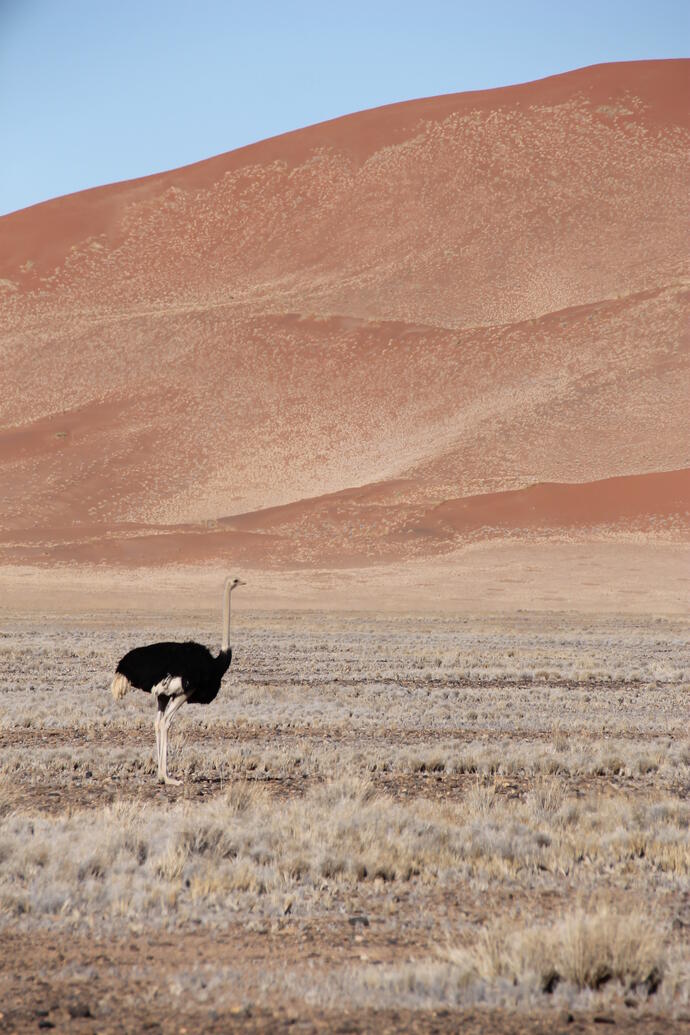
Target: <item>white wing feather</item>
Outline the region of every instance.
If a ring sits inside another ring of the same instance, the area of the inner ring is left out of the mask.
[[[160,694],[164,694],[168,696],[176,696],[183,690],[182,677],[172,677],[168,675],[152,688],[152,693],[155,697]]]

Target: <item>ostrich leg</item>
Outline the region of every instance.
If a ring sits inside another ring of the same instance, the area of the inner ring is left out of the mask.
[[[157,750],[157,766],[158,778],[162,783],[161,756],[161,730],[164,711],[169,700],[164,696],[157,696],[157,708],[155,720],[156,752]]]
[[[169,776],[167,772],[167,736],[173,716],[187,699],[186,695],[180,693],[180,695],[170,699],[166,706],[161,719],[161,742],[159,772],[158,777],[159,781],[167,785],[180,785],[182,781]]]

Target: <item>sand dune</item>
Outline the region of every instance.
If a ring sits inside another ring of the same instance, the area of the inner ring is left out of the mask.
[[[404,103],[324,123],[175,171],[51,201],[0,219],[0,302],[3,314],[0,422],[0,557],[5,563],[224,564],[266,567],[367,565],[418,560],[498,536],[521,541],[552,536],[679,541],[688,529],[687,314],[687,92],[690,62],[668,61],[600,66],[521,86]]]
[[[666,544],[685,540],[690,516],[690,470],[685,470],[615,478],[583,484],[542,483],[524,489],[452,499],[430,508],[418,503],[401,502],[406,483],[381,483],[199,524],[177,525],[62,525],[53,531],[53,541],[47,541],[44,531],[26,531],[5,537],[6,556],[18,564],[71,562],[128,567],[168,564],[222,563],[229,558],[246,569],[316,568],[325,565],[333,569],[451,555],[464,546],[481,542],[532,541],[587,542],[593,540],[628,542],[649,538]]]

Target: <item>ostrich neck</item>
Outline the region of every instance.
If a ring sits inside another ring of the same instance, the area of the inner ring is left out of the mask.
[[[223,614],[223,631],[221,651],[226,653],[229,647],[230,627],[230,605],[231,587],[229,583],[225,588]]]

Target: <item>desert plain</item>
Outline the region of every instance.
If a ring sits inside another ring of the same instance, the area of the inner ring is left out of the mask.
[[[689,1017],[690,845],[687,622],[683,618],[520,611],[493,615],[385,614],[362,611],[239,611],[233,624],[237,656],[215,705],[183,709],[172,735],[170,770],[185,781],[179,789],[156,784],[152,704],[146,694],[117,706],[106,694],[114,660],[132,644],[168,637],[169,615],[105,612],[2,618],[1,800],[2,1022],[6,1030],[34,1031],[40,1023],[74,1031],[372,1031],[588,1031],[605,1022],[642,1031],[682,1031]],[[174,622],[180,635],[215,641],[218,616],[201,612]]]
[[[684,1032],[690,1022],[690,729],[687,227],[688,62],[605,65],[507,89],[422,100],[353,115],[162,175],[65,197],[0,219],[0,378],[0,1032],[198,1032]],[[138,691],[116,705],[108,690],[119,657],[139,643],[188,638],[219,648],[221,588],[228,573],[247,580],[233,597],[233,664],[212,706],[183,706],[172,729],[169,764],[181,787],[157,784],[152,700]]]

